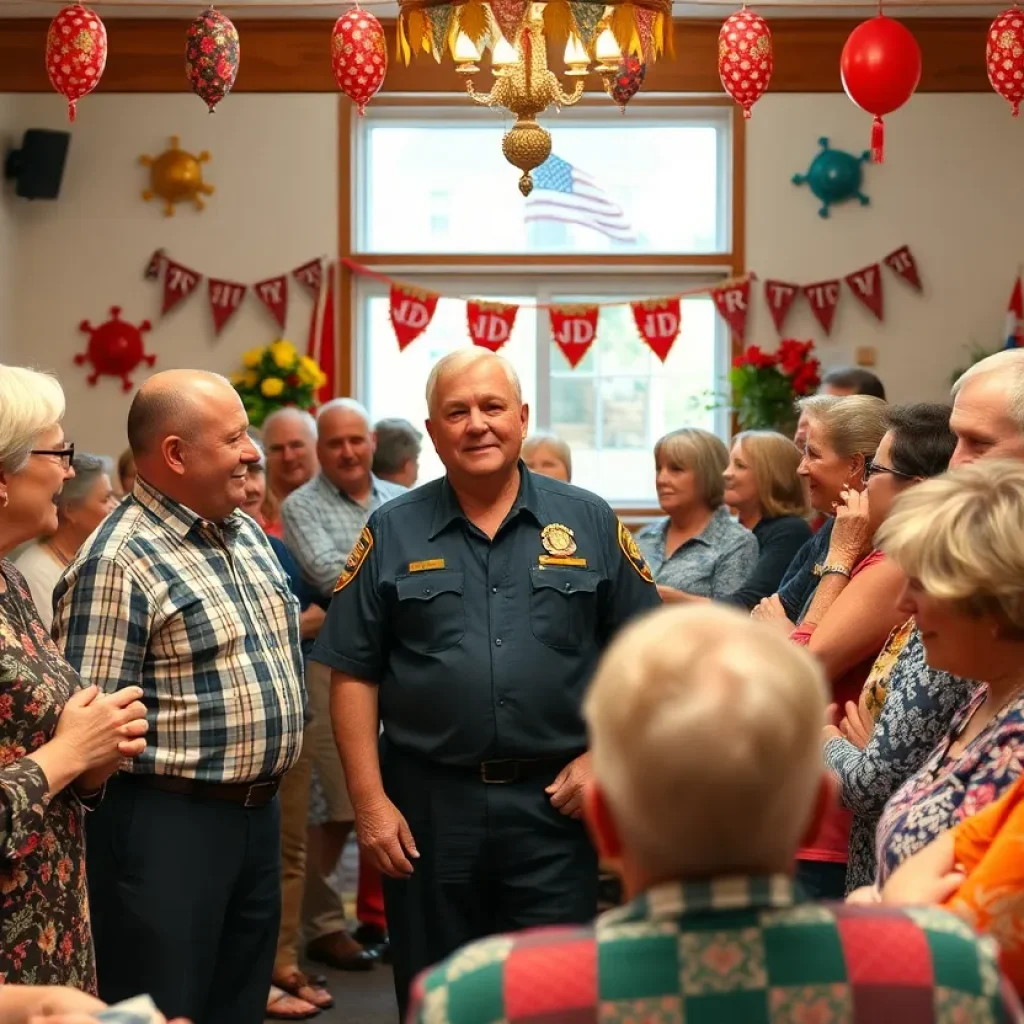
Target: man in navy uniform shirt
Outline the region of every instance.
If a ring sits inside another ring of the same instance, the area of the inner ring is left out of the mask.
[[[332,718],[355,811],[359,843],[385,876],[385,896],[399,1006],[404,1016],[409,985],[416,974],[474,938],[536,925],[590,921],[596,911],[597,858],[580,819],[581,796],[590,768],[581,702],[602,651],[623,623],[660,603],[653,580],[630,534],[602,499],[580,488],[530,473],[519,458],[529,419],[515,372],[505,359],[476,347],[449,354],[434,367],[427,384],[427,429],[447,474],[374,510],[345,565],[312,657],[333,668]],[[378,719],[384,726],[378,749]]]

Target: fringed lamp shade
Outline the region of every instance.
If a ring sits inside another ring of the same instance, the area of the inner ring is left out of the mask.
[[[454,57],[456,41],[461,33],[481,50],[496,41],[499,35],[515,46],[530,12],[531,0],[400,0],[397,38],[398,54],[407,65],[415,53],[426,52],[439,61],[447,54]],[[633,55],[648,64],[664,53],[672,55],[672,23],[671,0],[600,0],[539,0],[543,10],[544,36],[559,45],[576,38],[593,57],[596,39],[607,29],[614,37],[622,56]]]

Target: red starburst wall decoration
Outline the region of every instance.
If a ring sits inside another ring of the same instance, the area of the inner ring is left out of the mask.
[[[90,335],[85,352],[77,354],[74,359],[76,365],[92,364],[92,371],[87,379],[88,384],[94,386],[101,375],[120,377],[124,391],[130,391],[134,385],[128,375],[142,363],[152,367],[156,357],[145,352],[143,334],[151,329],[151,323],[146,319],[136,326],[120,318],[121,308],[114,305],[110,310],[110,319],[94,328],[88,320],[81,321],[78,329]]]
[[[206,103],[211,113],[232,88],[238,72],[240,57],[240,48],[238,32],[232,22],[224,15],[211,7],[203,11],[189,27],[186,43],[185,64],[186,75],[193,91]]]
[[[105,68],[107,53],[107,36],[105,27],[94,11],[76,3],[61,10],[53,20],[48,30],[45,59],[49,79],[54,89],[68,100],[68,121],[75,122],[77,101],[95,89]]]
[[[772,38],[768,24],[762,16],[744,8],[728,17],[720,30],[718,67],[724,90],[743,108],[744,118],[750,118],[752,105],[762,96],[769,86],[774,64]]]

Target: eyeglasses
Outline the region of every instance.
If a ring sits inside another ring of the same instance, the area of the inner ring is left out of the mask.
[[[890,467],[882,466],[873,461],[866,464],[863,475],[865,482],[872,476],[878,474],[886,474],[894,476],[901,479],[911,480],[916,479],[915,475],[902,472]]]
[[[60,458],[65,469],[73,468],[75,450],[75,446],[72,442],[61,449],[45,450],[32,450],[29,454],[40,456],[50,456]]]

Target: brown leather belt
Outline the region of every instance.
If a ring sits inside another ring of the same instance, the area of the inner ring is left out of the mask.
[[[549,776],[553,780],[562,769],[579,755],[560,755],[535,759],[506,759],[489,761],[457,770],[478,773],[481,781],[487,784],[509,784],[540,775]]]
[[[142,786],[155,790],[204,799],[218,800],[238,804],[246,808],[255,809],[267,806],[273,799],[280,785],[281,777],[248,783],[213,783],[166,775],[122,773],[123,777],[130,779]]]

